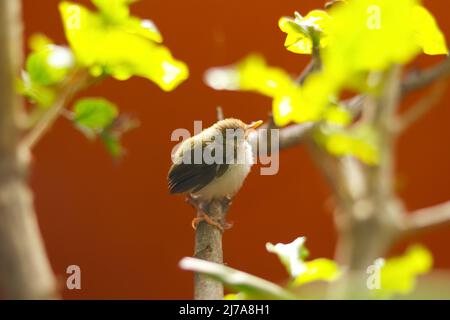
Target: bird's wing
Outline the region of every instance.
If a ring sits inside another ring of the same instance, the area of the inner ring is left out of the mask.
[[[179,162],[173,164],[168,173],[168,184],[170,193],[198,192],[216,178],[222,176],[227,170],[229,165],[225,163],[219,164],[215,163],[209,164],[203,162],[198,164],[192,163],[187,163]],[[204,149],[207,143],[203,143],[190,150],[193,152],[198,148]],[[183,152],[180,152],[179,157],[183,157]],[[192,152],[192,160],[194,158]]]

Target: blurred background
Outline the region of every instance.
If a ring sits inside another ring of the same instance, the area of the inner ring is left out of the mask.
[[[323,7],[324,1],[193,0],[143,0],[132,6],[133,14],[154,21],[164,36],[166,44],[176,57],[189,65],[192,76],[174,92],[164,93],[148,80],[136,78],[123,82],[108,80],[86,92],[85,96],[102,96],[117,103],[122,110],[139,118],[141,126],[125,136],[124,142],[128,152],[121,162],[114,162],[99,142],[90,142],[65,119],[60,119],[34,151],[31,181],[40,225],[53,269],[60,279],[64,299],[188,299],[192,297],[193,275],[179,270],[177,264],[182,257],[193,254],[194,232],[189,224],[195,213],[182,197],[168,195],[166,176],[171,163],[170,152],[176,143],[170,141],[171,132],[178,127],[193,130],[193,120],[202,120],[207,127],[216,120],[215,107],[221,105],[226,116],[239,118],[246,122],[266,118],[271,106],[270,99],[247,93],[217,92],[203,85],[203,72],[209,67],[230,64],[252,52],[262,53],[271,65],[279,66],[296,75],[308,63],[308,57],[290,53],[283,48],[285,35],[276,27],[279,17]],[[331,211],[333,205],[325,182],[302,146],[280,153],[280,172],[274,176],[260,176],[256,167],[236,198],[227,217],[235,226],[224,235],[224,257],[226,264],[276,282],[283,282],[288,276],[275,256],[265,251],[265,242],[289,242],[300,236],[306,236],[311,257],[333,257],[336,240]],[[450,107],[450,91],[447,91],[439,105],[401,139],[398,150],[397,186],[408,208],[415,209],[450,200]],[[66,43],[57,7],[59,0],[23,0],[26,38],[37,32],[43,32],[59,44]],[[450,269],[450,257],[447,244],[450,240],[450,227],[408,241],[424,243],[434,254],[436,269]],[[445,0],[423,1],[435,16],[448,41],[450,35],[449,2]],[[70,291],[65,289],[66,267],[73,264],[80,265],[82,274],[82,289]],[[410,68],[422,68],[437,62],[444,57],[420,57]],[[407,98],[403,107],[413,104],[421,92]],[[407,243],[401,243],[394,251],[401,252]],[[78,0],[90,7],[90,2]]]

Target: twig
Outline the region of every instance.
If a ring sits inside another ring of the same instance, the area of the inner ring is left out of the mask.
[[[400,116],[395,129],[400,132],[404,131],[421,118],[435,105],[442,96],[445,91],[446,86],[447,82],[438,82],[432,90],[432,92],[421,99],[414,105],[412,106]]]
[[[2,298],[11,299],[48,299],[57,297],[57,291],[56,282],[48,260],[38,226],[32,202],[32,194],[26,183],[26,174],[28,167],[28,155],[27,150],[21,150],[18,146],[18,131],[15,114],[20,109],[23,102],[14,92],[14,85],[16,77],[20,74],[22,59],[22,40],[21,1],[0,0],[0,65],[1,70],[0,75],[0,289],[2,293]]]
[[[432,230],[438,227],[442,227],[450,225],[450,201],[444,203],[415,211],[407,215],[405,219],[405,235],[420,233],[427,231]]]
[[[31,150],[51,127],[62,111],[73,96],[81,89],[88,85],[88,81],[90,78],[89,73],[85,70],[81,70],[75,72],[68,80],[61,84],[61,88],[54,104],[48,110],[38,121],[35,125],[22,140],[21,145],[24,149]]]
[[[403,82],[402,88],[402,92],[405,94],[420,89],[429,85],[437,80],[448,77],[450,74],[450,57],[447,57],[444,61],[434,66],[422,71],[411,72],[406,78]]]
[[[220,120],[224,120],[224,115],[223,110],[221,106],[218,106],[216,109],[217,116],[217,120],[220,121]]]

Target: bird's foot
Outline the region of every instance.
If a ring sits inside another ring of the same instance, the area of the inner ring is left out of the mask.
[[[204,212],[200,212],[197,216],[197,217],[192,220],[192,226],[194,230],[196,230],[198,226],[199,223],[203,221],[215,227],[220,231],[223,233],[225,229],[232,227],[228,224],[223,224],[217,221],[210,217],[205,213]]]

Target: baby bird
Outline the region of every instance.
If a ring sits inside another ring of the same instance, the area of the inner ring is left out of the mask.
[[[195,230],[199,222],[204,221],[215,226],[223,232],[223,225],[209,217],[207,213],[207,206],[212,200],[230,201],[235,194],[239,191],[254,162],[252,148],[248,140],[251,132],[262,124],[262,120],[247,124],[237,119],[230,118],[219,121],[199,134],[183,141],[173,156],[173,163],[168,174],[168,186],[171,194],[186,193],[190,201],[197,209],[197,217],[192,221],[192,225]]]

